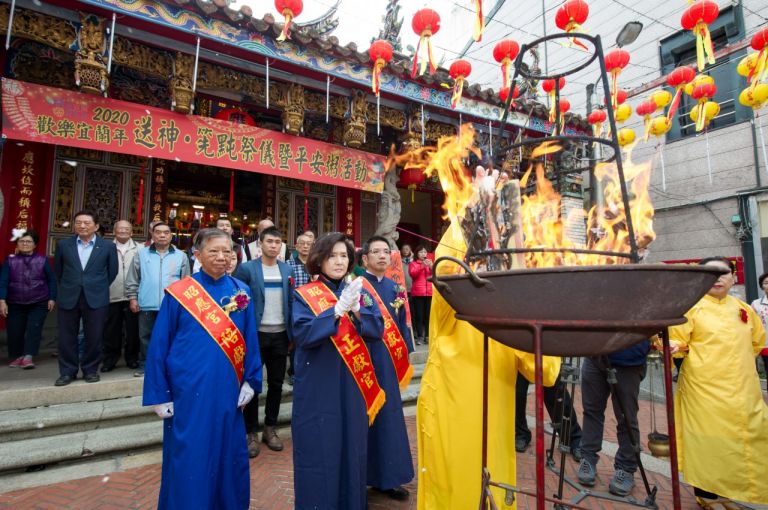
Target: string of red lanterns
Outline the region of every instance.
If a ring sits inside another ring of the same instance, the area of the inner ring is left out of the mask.
[[[392,60],[393,52],[393,47],[388,41],[380,39],[375,41],[374,41],[369,49],[369,57],[374,64],[372,74],[372,92],[378,97],[380,93],[380,78],[383,67]]]
[[[412,20],[412,27],[414,31],[420,38],[414,56],[411,78],[415,78],[417,74],[417,69],[419,75],[424,74],[428,64],[431,75],[437,70],[432,49],[431,37],[439,31],[441,19],[437,12],[429,8],[425,8],[416,12]],[[420,55],[425,50],[427,55]]]
[[[291,38],[289,31],[292,20],[296,17],[300,15],[303,10],[303,0],[275,0],[275,7],[286,19],[280,34],[276,40],[281,42]]]
[[[589,7],[585,0],[567,0],[558,10],[555,17],[555,25],[566,33],[581,32],[583,23],[585,22],[589,14]],[[570,43],[586,51],[588,50],[587,46],[575,37],[571,37]]]

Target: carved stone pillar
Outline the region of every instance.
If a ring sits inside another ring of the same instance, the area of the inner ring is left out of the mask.
[[[343,135],[343,144],[353,148],[359,148],[365,141],[367,118],[367,102],[365,92],[358,90],[353,90],[350,101],[349,114],[344,122]]]
[[[97,95],[106,94],[109,84],[109,80],[104,55],[106,45],[105,34],[105,20],[94,15],[80,12],[81,25],[77,40],[79,48],[75,56],[75,84],[84,92]]]
[[[171,97],[172,99],[171,110],[185,114],[191,113],[194,94],[192,87],[194,67],[194,57],[180,52],[177,52],[173,61],[173,73],[170,81]]]
[[[286,97],[284,109],[282,115],[283,128],[285,132],[293,135],[297,135],[304,132],[303,131],[305,104],[304,96],[305,90],[300,84],[292,83],[287,86],[286,91]]]

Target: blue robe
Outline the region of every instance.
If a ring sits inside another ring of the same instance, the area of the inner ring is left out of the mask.
[[[295,505],[295,510],[364,510],[367,506],[366,468],[368,421],[365,402],[359,388],[330,338],[337,333],[338,323],[332,308],[316,316],[299,294],[295,292],[293,302],[293,331],[296,348],[292,423]],[[377,307],[373,303],[370,307],[360,306],[361,321],[354,324],[370,351],[373,344],[380,344],[383,332],[383,319]],[[346,283],[341,282],[338,290],[333,282],[321,279],[338,297]]]
[[[371,345],[370,350],[378,382],[386,394],[386,401],[368,432],[367,484],[371,486],[383,490],[396,488],[411,481],[414,477],[413,462],[405,424],[399,384],[392,360],[384,341]],[[397,284],[385,276],[380,283],[375,276],[367,272],[362,276],[367,278],[381,298],[404,338],[409,352],[413,350],[410,333],[407,327],[405,307],[401,306],[397,312],[391,305],[397,297]]]
[[[173,297],[167,295],[163,300],[154,326],[146,362],[143,401],[143,405],[154,405],[173,401],[175,415],[164,420],[162,477],[158,509],[190,509],[245,510],[249,507],[250,491],[249,461],[243,415],[237,404],[240,386],[232,364],[215,341]],[[258,393],[262,386],[261,362],[252,304],[246,310],[229,314],[245,339],[244,379]],[[191,276],[200,283],[218,304],[223,297],[232,296],[239,289],[249,292],[245,284],[229,276],[223,276],[218,281],[201,271]]]

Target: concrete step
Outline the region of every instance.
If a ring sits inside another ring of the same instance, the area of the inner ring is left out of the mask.
[[[162,423],[150,408],[141,407],[141,397],[137,395],[100,400],[91,400],[16,410],[0,411],[0,493],[52,482],[92,475],[96,465],[102,470],[106,466],[140,465],[141,459],[146,459],[146,463],[159,462],[157,453],[162,443]],[[413,378],[409,386],[401,392],[405,414],[414,415],[424,365],[415,365]],[[292,408],[292,390],[286,384],[278,420],[282,437],[289,437]],[[30,469],[38,469],[44,465],[46,474],[24,473]],[[260,413],[263,417],[264,396],[264,392],[260,396]],[[94,391],[98,396],[110,393]]]

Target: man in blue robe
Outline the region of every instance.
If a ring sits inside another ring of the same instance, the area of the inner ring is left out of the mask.
[[[408,498],[410,492],[402,486],[414,478],[413,462],[405,424],[398,378],[391,355],[383,341],[369,347],[374,365],[376,376],[386,395],[386,402],[368,432],[368,448],[367,479],[368,485],[394,499],[403,500]],[[409,352],[413,351],[412,339],[407,325],[404,301],[408,297],[393,280],[384,275],[391,264],[391,249],[386,237],[374,236],[363,245],[363,264],[366,270],[363,276],[369,281],[383,302],[401,334]]]
[[[217,229],[202,229],[195,238],[195,255],[202,265],[201,271],[173,285],[195,286],[203,298],[205,290],[213,302],[182,303],[172,287],[167,289],[155,323],[146,363],[143,404],[155,406],[155,412],[164,419],[162,478],[158,509],[190,509],[245,510],[249,507],[250,491],[249,463],[242,408],[263,385],[256,327],[248,289],[245,284],[225,274],[232,251],[232,241],[226,233]],[[243,339],[229,342],[224,334],[217,340],[208,332],[225,317],[227,312]],[[199,316],[210,315],[211,310],[219,315],[203,327]],[[232,352],[225,350],[230,344],[236,346]]]
[[[310,255],[307,267],[311,275],[320,275],[319,280],[339,298],[337,305],[317,315],[296,289],[293,301],[293,336],[296,347],[295,381],[293,398],[292,433],[294,452],[295,510],[365,510],[367,506],[366,472],[367,438],[369,423],[365,401],[360,389],[330,337],[338,333],[340,317],[350,310],[347,295],[352,291],[351,301],[362,300],[366,293],[361,293],[359,284],[348,284],[342,279],[354,268],[354,247],[338,232],[319,239]],[[355,328],[369,350],[373,343],[381,343],[383,321],[377,307],[372,303],[359,306],[352,316]],[[339,245],[343,253],[340,257],[330,250]],[[332,260],[335,267],[327,267]]]

